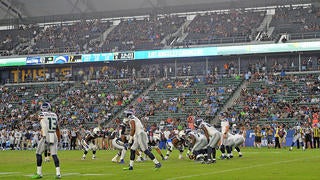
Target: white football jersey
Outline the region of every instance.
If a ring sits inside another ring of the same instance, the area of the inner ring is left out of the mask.
[[[211,124],[204,122],[202,122],[200,126],[201,127],[205,128],[206,130],[207,128],[208,133],[210,136],[214,136],[216,132],[218,132]]]
[[[142,132],[144,132],[144,127],[141,122],[136,116],[132,115],[129,117],[130,121],[134,121],[135,123],[135,135],[140,134]],[[130,128],[132,128],[131,125],[130,123]]]
[[[56,132],[55,134],[58,124],[58,118],[56,114],[52,112],[41,112],[39,115],[40,119],[41,117],[40,123],[41,127],[42,135],[47,137],[47,139],[49,142],[53,142],[55,137],[56,139]]]
[[[206,138],[203,134],[195,132],[196,131],[193,131],[189,133],[189,136],[194,136],[195,140],[196,138],[196,142],[202,141],[200,140],[202,139],[206,139]]]
[[[221,119],[221,132],[224,134],[229,128],[229,121],[227,119],[223,119],[222,121]]]

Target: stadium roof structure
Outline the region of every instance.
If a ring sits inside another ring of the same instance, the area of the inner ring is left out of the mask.
[[[0,0],[0,25],[19,24],[29,24],[43,22],[54,21],[71,20],[83,18],[95,18],[114,17],[142,15],[154,13],[166,13],[191,11],[213,9],[228,9],[233,8],[258,7],[286,4],[309,3],[317,0],[313,0],[265,0]]]

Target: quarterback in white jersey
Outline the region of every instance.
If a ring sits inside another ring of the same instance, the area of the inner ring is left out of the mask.
[[[231,134],[229,132],[230,125],[228,119],[223,115],[221,115],[219,119],[220,119],[221,123],[221,143],[220,150],[222,153],[221,158],[223,159],[227,157],[225,153],[225,149],[229,150],[230,149],[229,145],[228,147],[226,146],[228,138]]]
[[[245,140],[245,139],[242,134],[236,134],[234,135],[230,134],[229,133],[228,138],[225,145],[226,146],[227,154],[228,152],[227,157],[228,158],[233,158],[232,149],[234,146],[239,155],[239,157],[242,157],[242,153],[240,152],[240,148],[239,146],[243,144]]]
[[[41,105],[41,111],[42,111],[38,116],[40,121],[41,129],[41,133],[42,137],[38,144],[36,152],[37,166],[37,173],[31,178],[36,179],[42,178],[42,154],[45,150],[47,147],[50,151],[56,168],[56,178],[61,178],[59,160],[57,154],[57,146],[61,136],[60,131],[58,125],[58,119],[57,115],[53,112],[50,112],[51,106],[49,103],[45,102]]]
[[[124,113],[125,116],[123,121],[125,124],[129,124],[130,128],[130,133],[128,141],[128,144],[131,145],[130,150],[130,161],[129,166],[128,168],[124,168],[124,170],[133,170],[133,166],[135,158],[136,150],[139,148],[154,162],[156,170],[157,169],[161,167],[161,164],[159,162],[148,148],[148,139],[147,134],[144,130],[144,127],[141,122],[137,117],[133,115],[133,111],[129,110],[125,110]]]
[[[204,122],[204,120],[202,119],[197,119],[195,123],[195,127],[204,131],[204,135],[205,135],[208,142],[207,151],[207,156],[206,163],[210,164],[211,163],[215,163],[216,161],[216,147],[217,147],[220,140],[221,140],[221,136],[219,131],[214,128],[213,126],[208,123]]]

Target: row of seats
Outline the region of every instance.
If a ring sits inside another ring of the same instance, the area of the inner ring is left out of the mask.
[[[185,34],[184,44],[206,44],[229,43],[246,42],[254,40],[257,33],[257,28],[260,26],[267,15],[265,10],[237,10],[214,12],[203,14],[197,14],[189,25],[183,25],[189,20],[186,16],[168,15],[153,16],[136,19],[137,18],[122,19],[119,24],[115,25],[110,21],[105,22],[97,19],[93,20],[83,20],[79,22],[46,26],[43,28],[36,25],[22,26],[17,29],[5,30],[1,30],[0,37],[0,55],[23,54],[56,53],[59,52],[74,52],[83,53],[121,51],[131,50],[160,49],[167,45],[170,45],[172,40],[176,37],[181,37]],[[318,8],[311,6],[303,6],[298,7],[277,7],[269,26],[275,28],[271,37],[277,37],[278,34],[287,33],[292,33],[292,39],[305,38],[317,38],[319,33],[319,19]],[[105,39],[101,39],[104,32],[114,25],[112,30],[108,33]],[[182,29],[183,34],[174,34],[180,29]],[[170,41],[164,41],[166,37]]]

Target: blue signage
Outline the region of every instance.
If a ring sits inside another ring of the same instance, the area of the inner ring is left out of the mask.
[[[61,64],[68,63],[69,57],[68,55],[62,55],[58,56],[54,56],[54,63],[57,64]]]
[[[102,53],[98,54],[83,54],[82,57],[82,62],[89,62],[104,61],[110,61],[114,60],[114,56],[113,53]]]
[[[170,58],[189,57],[193,57],[208,56],[212,56],[217,55],[217,47],[207,47],[203,48],[193,48],[173,49],[160,50],[144,51],[136,51],[135,54],[135,58],[133,59],[145,59],[164,58]]]
[[[26,60],[26,65],[32,65],[41,64],[41,57],[37,57],[39,56],[35,57],[27,57]]]

